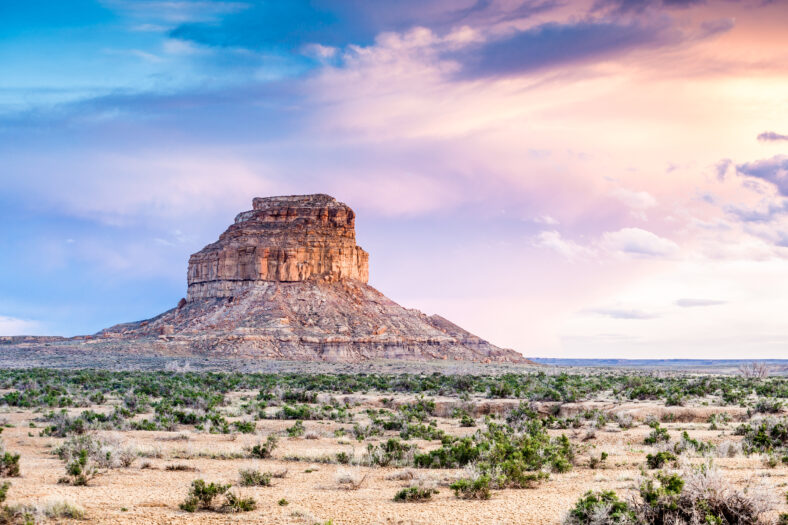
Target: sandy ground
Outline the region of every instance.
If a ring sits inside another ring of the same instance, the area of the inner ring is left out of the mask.
[[[38,436],[45,423],[35,421],[36,429],[29,426],[41,413],[5,410],[1,415],[11,425],[2,434],[6,450],[21,454],[21,478],[12,478],[7,502],[33,504],[66,500],[82,506],[90,523],[120,524],[219,523],[322,524],[330,520],[335,524],[526,524],[559,523],[578,497],[588,490],[615,490],[622,496],[634,490],[647,453],[655,449],[642,443],[650,428],[643,425],[624,431],[612,422],[586,441],[587,429],[551,431],[554,435],[565,433],[585,450],[579,455],[580,463],[568,474],[552,474],[549,480],[535,489],[495,490],[490,501],[458,501],[445,483],[460,472],[447,470],[418,470],[416,475],[436,481],[440,493],[426,503],[395,503],[392,496],[409,482],[385,479],[398,468],[373,468],[284,460],[285,455],[314,458],[343,451],[361,456],[368,442],[375,443],[387,438],[376,437],[361,444],[349,436],[337,438],[332,432],[338,427],[351,428],[353,423],[306,421],[306,429],[320,434],[319,439],[281,437],[272,460],[214,459],[210,456],[238,454],[270,433],[282,433],[293,421],[259,420],[256,435],[215,435],[185,430],[177,433],[159,432],[97,432],[101,435],[112,434],[144,453],[131,467],[105,471],[85,487],[57,484],[64,471],[64,464],[52,451],[64,440]],[[239,468],[288,472],[283,479],[274,479],[271,487],[233,489],[241,494],[253,496],[257,502],[257,511],[233,515],[209,512],[187,513],[179,509],[194,478],[237,484]],[[788,486],[788,467],[766,468],[760,456],[730,458],[715,458],[714,462],[738,484],[767,483],[781,501],[780,510],[787,511],[783,496]],[[685,429],[694,438],[717,443],[741,439],[732,434],[735,422],[719,430],[709,430],[709,424],[699,422],[720,407],[696,407],[696,422],[665,423],[674,442]],[[665,407],[635,403],[630,406],[611,406],[613,411],[627,410],[641,417],[649,413],[661,413]],[[338,471],[349,471],[357,477],[366,477],[358,490],[346,490],[336,479]],[[457,436],[476,430],[458,427],[457,420],[439,418],[439,426]],[[604,468],[590,469],[586,464],[589,453],[598,456],[602,451],[610,454]],[[359,413],[367,406],[379,406],[379,397],[368,395],[354,412]],[[191,472],[165,470],[166,465],[187,465],[198,470]],[[439,445],[435,442],[413,441],[425,450]],[[166,440],[178,434],[187,434],[188,440]],[[731,408],[733,419],[743,416],[737,408]],[[290,503],[284,507],[276,503],[283,498]],[[691,461],[703,462],[698,456]]]

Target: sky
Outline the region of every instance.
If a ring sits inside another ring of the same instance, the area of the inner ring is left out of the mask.
[[[148,318],[174,306],[185,294],[187,257],[215,239],[256,196],[327,192],[356,210],[357,241],[370,253],[370,283],[402,305],[441,315],[500,346],[538,357],[631,358],[788,358],[788,1],[781,0],[352,0],[224,1],[202,0],[29,0],[0,5],[0,335],[85,335],[117,323]]]

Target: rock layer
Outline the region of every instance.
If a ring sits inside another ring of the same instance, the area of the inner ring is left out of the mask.
[[[368,281],[368,254],[355,243],[354,212],[346,205],[327,195],[314,195],[259,198],[253,199],[253,209],[239,214],[232,225],[220,236],[219,240],[189,257],[187,302],[213,297],[230,297],[239,289],[247,289],[263,281],[293,282],[311,280],[334,282],[344,279],[352,279],[364,282]]]

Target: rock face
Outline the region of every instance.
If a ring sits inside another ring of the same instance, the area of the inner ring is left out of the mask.
[[[315,195],[255,198],[252,210],[240,213],[220,238],[189,258],[187,295],[175,308],[149,320],[117,325],[92,336],[71,339],[65,344],[129,354],[190,355],[290,360],[359,361],[372,359],[445,360],[528,363],[519,353],[497,347],[438,316],[428,316],[416,310],[404,308],[368,285],[368,254],[355,244],[354,213],[348,206],[327,195]]]
[[[293,282],[310,280],[332,282],[348,279],[368,282],[368,254],[355,243],[354,212],[346,205],[327,195],[313,195],[254,198],[252,210],[240,213],[230,227],[220,236],[219,240],[191,256],[189,261],[187,302],[213,297],[227,297],[266,281]]]

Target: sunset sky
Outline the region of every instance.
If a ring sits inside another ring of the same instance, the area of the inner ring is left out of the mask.
[[[442,315],[498,345],[539,357],[721,358],[788,358],[788,1],[780,0],[399,0],[234,1],[28,0],[0,5],[0,335],[92,333],[116,323],[147,318],[173,307],[185,294],[187,257],[215,239],[256,196],[327,192],[356,210],[357,242],[370,253],[371,284],[403,305]]]

